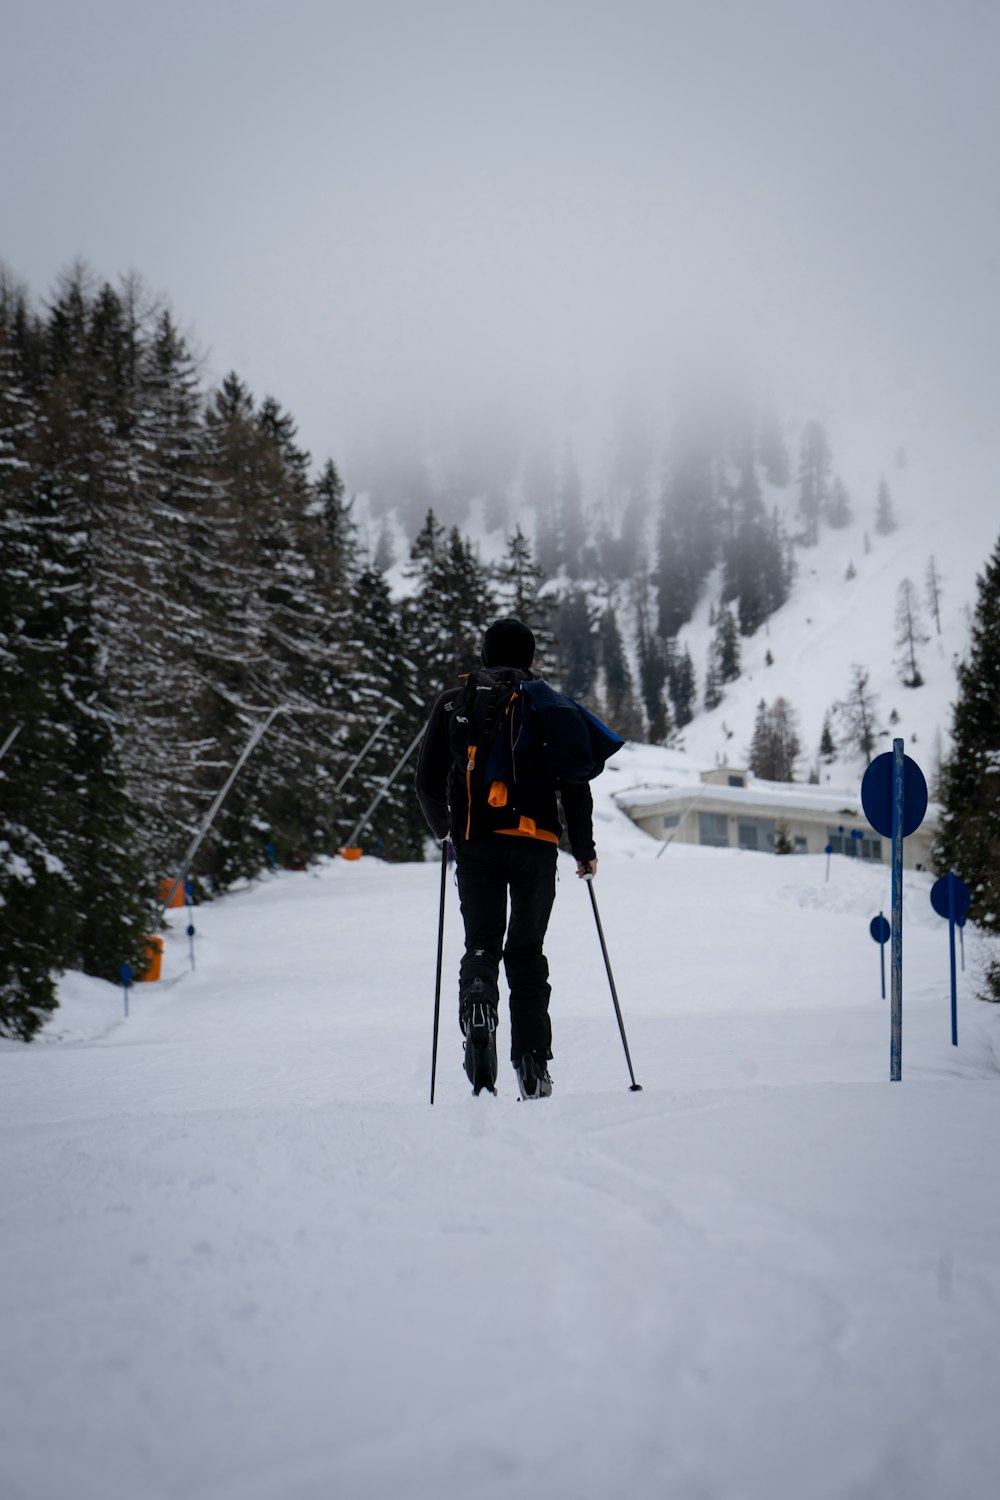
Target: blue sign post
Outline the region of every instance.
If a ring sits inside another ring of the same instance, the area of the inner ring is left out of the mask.
[[[187,907],[188,923],[186,931],[189,939],[189,958],[191,971],[194,972],[196,968],[195,957],[195,946],[194,941],[196,930],[193,921],[192,905],[193,901],[193,882],[188,879],[184,883],[185,898]]]
[[[832,843],[828,843],[825,847],[825,853],[827,857],[826,864],[826,882],[829,883],[830,869],[830,858],[833,852],[833,847]]]
[[[890,924],[881,912],[873,918],[869,927],[871,937],[878,943],[880,948],[881,986],[881,998],[885,1001],[886,995],[885,972],[885,943],[889,940],[891,933]]]
[[[923,821],[928,801],[926,781],[917,763],[904,755],[903,740],[898,738],[893,740],[893,750],[876,757],[869,765],[862,780],[861,799],[865,814],[872,827],[882,836],[892,840],[891,1015],[890,1081],[901,1081],[902,1005],[902,901],[903,839],[913,833]]]
[[[123,985],[124,1003],[124,1016],[128,1019],[129,1013],[129,989],[133,976],[133,970],[127,962],[122,964],[120,971],[120,977]]]
[[[933,909],[940,916],[947,918],[949,925],[949,942],[951,997],[951,1023],[952,1045],[957,1046],[957,990],[955,940],[955,928],[960,922],[964,924],[965,917],[971,904],[971,894],[968,886],[952,870],[935,882],[931,890],[930,898]]]

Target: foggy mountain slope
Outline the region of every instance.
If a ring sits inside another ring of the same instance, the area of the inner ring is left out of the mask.
[[[725,686],[722,704],[710,711],[701,710],[681,732],[685,748],[698,760],[744,764],[759,703],[784,696],[799,716],[802,751],[798,775],[807,776],[817,757],[825,712],[847,695],[855,663],[869,672],[883,748],[888,748],[892,735],[902,736],[929,775],[939,746],[946,748],[955,689],[955,666],[967,647],[969,611],[976,597],[976,577],[993,539],[960,530],[950,518],[922,522],[915,496],[911,512],[903,498],[899,500],[899,529],[887,537],[876,536],[864,511],[843,532],[824,531],[817,548],[797,550],[798,569],[788,601],[754,637],[741,639],[741,678]],[[898,589],[905,578],[915,584],[926,642],[917,645],[917,662],[925,683],[913,689],[902,682],[896,620]],[[689,646],[702,682],[712,636],[707,599],[704,595],[693,622],[681,632],[681,641]],[[852,780],[863,768],[863,758],[847,752],[820,772],[836,784]],[[925,600],[925,575],[932,556],[941,575],[940,635]],[[871,551],[863,549],[867,532]]]
[[[996,539],[985,497],[992,487],[988,463],[960,465],[919,439],[903,448],[886,424],[871,422],[834,430],[831,474],[844,480],[852,511],[851,522],[840,530],[821,523],[817,546],[793,546],[795,571],[788,599],[753,636],[739,638],[741,677],[724,685],[722,703],[709,711],[703,702],[722,584],[722,565],[718,563],[703,584],[693,615],[675,637],[678,651],[690,650],[696,677],[694,719],[675,732],[675,742],[701,764],[745,764],[759,704],[784,697],[796,713],[801,747],[795,777],[805,780],[816,768],[825,713],[847,696],[855,665],[868,672],[882,748],[900,734],[930,776],[947,746],[956,667],[967,647],[969,614],[976,598],[976,578]],[[544,512],[525,499],[521,481],[508,485],[498,505],[495,493],[468,501],[459,525],[486,564],[499,564],[515,525],[534,541],[545,522]],[[601,536],[618,525],[631,493],[614,485],[614,443],[598,441],[591,432],[586,466],[582,466],[587,553],[601,557]],[[638,684],[637,611],[638,575],[616,580],[602,575],[600,562],[577,580],[563,568],[551,578],[546,593],[558,600],[578,585],[586,592],[595,617],[611,603],[617,615],[636,688]],[[788,538],[802,532],[796,467],[801,428],[791,421],[782,424],[791,477],[784,486],[769,484],[758,461],[756,468],[765,512],[778,515]],[[642,561],[654,598],[658,564],[657,525],[670,462],[646,460]],[[924,685],[913,689],[903,683],[903,649],[897,642],[897,598],[904,579],[912,582],[917,608],[916,660]],[[394,512],[388,516],[397,558],[390,574],[395,592],[406,592],[407,524]],[[821,780],[850,785],[863,769],[863,757],[846,750],[820,767]],[[876,532],[876,494],[882,477],[888,483],[897,526],[888,536]],[[940,581],[940,634],[927,595],[927,571],[932,558]],[[508,517],[505,526],[489,525],[498,508]],[[736,470],[726,463],[724,483],[733,484]],[[600,698],[600,673],[592,691]]]

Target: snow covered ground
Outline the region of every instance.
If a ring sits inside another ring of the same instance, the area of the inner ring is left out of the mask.
[[[946,927],[930,912],[927,875],[906,875],[903,1083],[889,1085],[889,1015],[867,922],[888,900],[885,871],[837,859],[789,858],[653,844],[613,809],[608,793],[649,773],[650,752],[626,750],[600,784],[597,889],[641,1093],[632,1094],[586,893],[565,861],[551,932],[556,1091],[551,1101],[522,1105],[506,1063],[499,1097],[471,1098],[461,1065],[454,982],[461,922],[450,887],[437,1104],[428,1106],[438,868],[338,862],[264,883],[197,911],[197,973],[189,973],[182,920],[169,935],[162,982],[135,988],[128,1022],[113,987],[68,975],[61,1008],[35,1045],[0,1044],[0,1493],[8,1500],[381,1500],[385,1497],[666,1497],[676,1500],[993,1497],[1000,1473],[1000,1199],[996,1186],[1000,1013],[974,999],[974,936],[960,983],[958,1050],[950,1046]]]

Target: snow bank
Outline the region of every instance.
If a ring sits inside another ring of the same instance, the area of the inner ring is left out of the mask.
[[[42,1042],[0,1051],[2,1282],[0,1491],[12,1500],[318,1500],[398,1496],[741,1497],[984,1498],[995,1494],[1000,1448],[993,1393],[1000,1322],[1000,1206],[983,1159],[997,1130],[1000,1017],[961,980],[958,1050],[950,1047],[945,928],[929,909],[927,876],[907,874],[903,1084],[889,1085],[889,1019],[867,921],[886,902],[885,873],[847,860],[791,859],[653,844],[616,809],[610,795],[623,776],[663,772],[644,751],[598,782],[599,898],[641,1093],[632,1095],[586,894],[564,860],[551,933],[556,1094],[542,1105],[521,1105],[506,1066],[499,1098],[471,1098],[461,1066],[454,983],[461,924],[450,888],[437,1105],[428,1105],[438,869],[337,863],[280,878],[196,911],[198,972],[190,974],[182,925],[169,934],[162,983],[136,987],[128,1023],[115,988],[71,977]]]

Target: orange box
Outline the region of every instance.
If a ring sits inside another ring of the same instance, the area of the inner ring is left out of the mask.
[[[171,901],[168,910],[185,906],[185,896],[184,883],[180,882]],[[174,884],[174,879],[161,880],[160,887],[160,897],[161,901],[165,900]]]
[[[359,860],[362,856],[362,849],[359,847],[344,847],[338,851],[345,860]]]
[[[147,959],[146,968],[135,977],[141,982],[154,982],[160,979],[161,973],[163,950],[163,938],[155,937],[145,937],[144,942]]]

